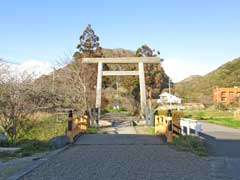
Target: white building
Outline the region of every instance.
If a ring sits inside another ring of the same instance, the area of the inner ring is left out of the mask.
[[[165,104],[168,103],[177,104],[181,104],[181,98],[179,98],[166,92],[165,92],[161,94],[160,93],[159,98],[157,102],[160,103],[164,104],[165,102]]]

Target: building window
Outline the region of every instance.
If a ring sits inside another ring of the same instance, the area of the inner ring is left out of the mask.
[[[226,99],[226,97],[222,97],[221,100],[222,102],[226,102],[227,97]]]
[[[230,92],[229,94],[230,100],[229,98],[230,102],[230,103],[234,103],[234,98],[235,100],[234,96],[234,92]]]
[[[221,95],[222,97],[226,97],[226,92],[222,92]]]

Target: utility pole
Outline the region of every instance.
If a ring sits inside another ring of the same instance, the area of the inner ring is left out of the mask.
[[[170,103],[170,110],[172,110],[172,105],[171,98],[172,100],[171,89],[171,79],[169,77],[169,90],[170,100],[169,105]]]
[[[55,79],[55,68],[53,66],[53,70],[52,83],[52,93],[54,93]]]

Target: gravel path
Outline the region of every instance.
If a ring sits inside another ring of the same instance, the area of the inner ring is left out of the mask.
[[[74,145],[57,155],[50,158],[43,164],[22,178],[28,180],[79,180],[83,179],[86,180],[156,180],[158,179],[169,180],[240,180],[240,158],[216,157],[202,158],[190,153],[176,151],[173,146],[165,144],[158,136],[136,134],[135,128],[131,126],[131,120],[127,119],[123,121],[120,119],[111,119],[111,115],[108,115],[109,122],[114,123],[109,127],[105,127],[101,132],[107,134],[94,134],[82,135]],[[203,133],[208,133],[208,137],[215,135],[219,135],[218,129],[208,126]]]
[[[211,171],[211,161],[201,158],[189,153],[175,151],[173,148],[163,144],[154,136],[129,135],[129,142],[125,139],[128,139],[128,135],[103,135],[95,139],[93,135],[85,135],[80,137],[76,144],[67,150],[52,158],[44,164],[23,178],[24,179],[42,180],[46,179],[50,180],[73,179],[105,180],[135,180],[149,180],[164,179],[169,180],[173,179],[196,180],[203,180],[214,179],[214,175]],[[141,143],[141,140],[148,140],[148,143]],[[136,139],[136,143],[133,143],[132,139]],[[98,141],[102,139],[103,141]]]

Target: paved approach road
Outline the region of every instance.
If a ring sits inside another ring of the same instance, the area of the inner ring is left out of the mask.
[[[142,135],[136,134],[134,127],[131,127],[129,121],[121,122],[112,121],[114,125],[113,127],[105,128],[105,134],[89,134],[81,136],[76,143],[64,151],[49,159],[43,164],[22,178],[28,180],[80,180],[82,179],[87,180],[156,180],[160,179],[165,180],[213,180],[217,179],[224,180],[240,180],[240,175],[236,170],[232,171],[234,165],[238,165],[238,159],[231,160],[231,164],[225,157],[213,157],[203,158],[187,152],[181,152],[177,151],[170,145],[165,144],[158,136],[148,135]]]
[[[39,167],[22,179],[45,180],[81,179],[88,180],[152,180],[163,179],[170,180],[176,179],[203,180],[214,179],[215,175],[211,169],[211,162],[189,153],[182,152],[178,152],[161,141],[159,137],[155,136],[143,135],[107,134],[98,134],[94,135],[84,135],[79,138],[75,145],[47,161],[46,163]]]

